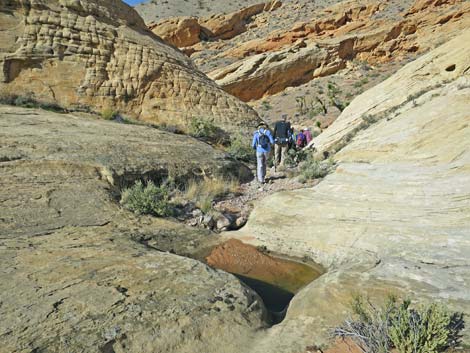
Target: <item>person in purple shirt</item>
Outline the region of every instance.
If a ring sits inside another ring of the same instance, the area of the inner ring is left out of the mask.
[[[267,126],[263,121],[258,126],[258,130],[254,132],[252,143],[252,148],[256,150],[257,164],[257,178],[260,183],[263,184],[265,183],[267,159],[271,150],[271,146],[275,143],[272,135]]]
[[[312,140],[312,136],[311,132],[309,128],[304,128],[304,134],[306,138],[306,144],[308,145]]]

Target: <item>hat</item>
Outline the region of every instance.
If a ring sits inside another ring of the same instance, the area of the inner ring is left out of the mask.
[[[282,113],[281,116],[283,118],[287,118],[288,116],[288,114],[286,113]]]
[[[267,124],[263,121],[261,121],[257,126],[257,128],[263,127],[267,127]]]

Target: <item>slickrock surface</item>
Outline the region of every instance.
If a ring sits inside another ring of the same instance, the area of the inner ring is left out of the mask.
[[[24,1],[14,0],[2,5],[0,16],[0,95],[28,95],[38,100],[57,103],[67,108],[91,107],[95,111],[110,108],[143,120],[186,127],[192,117],[204,117],[212,120],[219,126],[229,129],[255,126],[258,118],[253,110],[223,91],[203,74],[199,72],[185,55],[164,43],[148,29],[135,10],[119,1],[102,0],[98,1],[81,0]]]
[[[401,112],[400,108],[405,110],[417,104],[422,99],[426,99],[432,89],[463,76],[468,77],[469,71],[470,46],[466,45],[470,40],[470,31],[466,31],[460,36],[431,52],[424,55],[415,61],[413,65],[408,65],[401,69],[393,76],[356,98],[346,109],[334,124],[312,142],[319,154],[325,151],[334,153],[336,149],[340,149],[356,131],[368,126],[371,121],[394,118],[392,117]]]
[[[442,301],[454,309],[470,315],[470,133],[470,64],[468,52],[469,31],[407,66],[382,86],[372,89],[378,100],[366,99],[372,95],[370,91],[356,99],[330,128],[340,134],[347,134],[350,119],[358,109],[383,111],[402,104],[402,95],[414,92],[414,85],[422,85],[426,92],[376,123],[359,133],[335,157],[339,164],[335,172],[309,191],[284,192],[270,196],[258,203],[245,227],[236,233],[226,234],[256,245],[263,245],[274,251],[310,257],[325,266],[328,272],[301,291],[291,302],[285,321],[269,330],[252,352],[264,352],[275,346],[277,352],[299,352],[314,341],[317,345],[328,336],[328,330],[346,318],[351,293],[363,292],[375,299],[394,293],[419,301]],[[466,327],[464,342],[470,343],[470,330]],[[445,71],[454,65],[457,73]],[[441,85],[432,88],[433,82]]]
[[[199,262],[169,253],[189,254],[213,239],[213,235],[201,230],[189,229],[174,221],[148,217],[138,217],[119,207],[119,189],[136,179],[150,177],[157,179],[169,174],[181,177],[190,175],[194,168],[205,168],[208,174],[224,172],[235,175],[240,166],[230,161],[206,144],[190,138],[174,135],[144,126],[126,125],[70,115],[14,107],[0,106],[0,282],[0,332],[2,353],[51,352],[215,352],[239,352],[254,330],[264,327],[264,309],[258,296],[243,286],[231,275],[213,270]],[[226,325],[230,330],[220,330]]]

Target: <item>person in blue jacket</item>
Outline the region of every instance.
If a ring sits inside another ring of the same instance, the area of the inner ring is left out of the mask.
[[[256,130],[253,136],[252,147],[256,150],[257,162],[257,176],[258,180],[261,184],[265,183],[267,159],[271,150],[271,146],[275,143],[272,135],[267,126],[263,121],[258,126],[257,132]]]

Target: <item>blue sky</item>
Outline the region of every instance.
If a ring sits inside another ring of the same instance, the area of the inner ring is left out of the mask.
[[[145,0],[122,0],[126,3],[133,6],[134,5],[138,4],[144,1]]]

